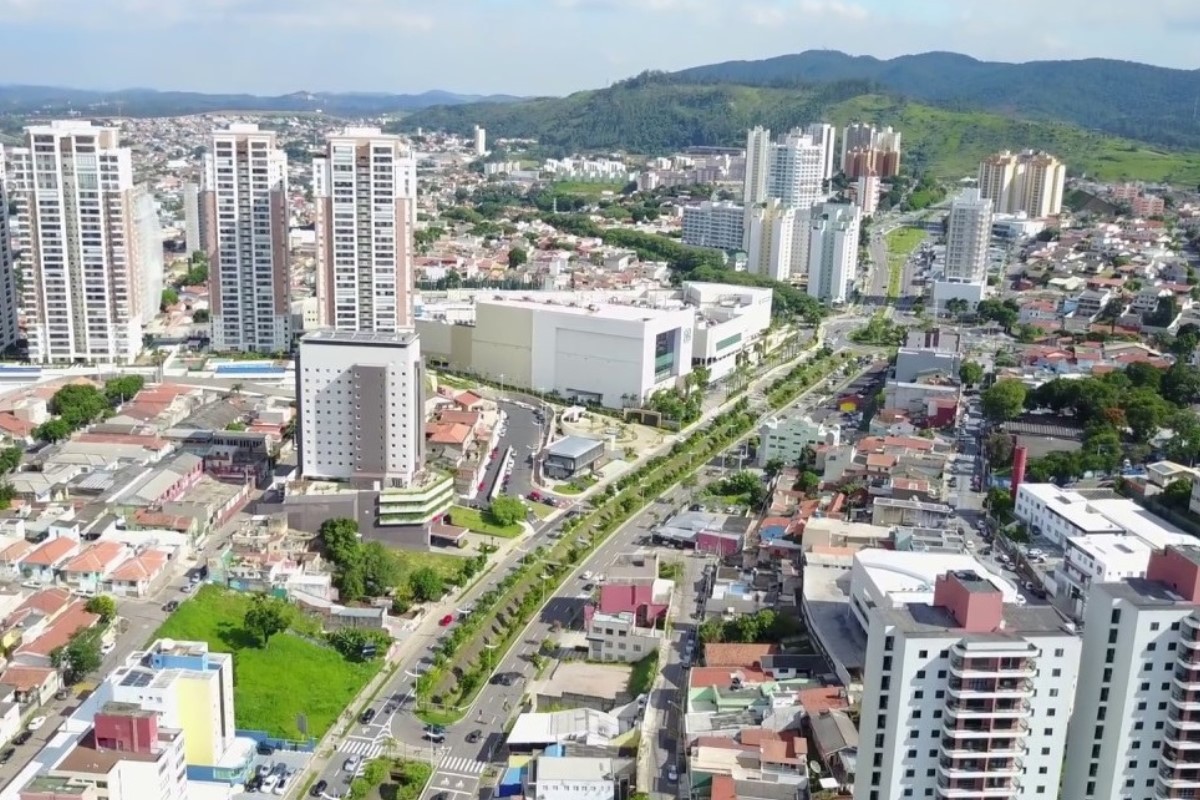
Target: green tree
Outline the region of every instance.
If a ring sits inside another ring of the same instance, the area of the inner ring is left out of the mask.
[[[786,465],[783,459],[777,457],[771,459],[765,464],[764,471],[769,478],[773,478],[778,475],[784,469]]]
[[[1166,445],[1166,454],[1173,460],[1192,466],[1200,456],[1200,418],[1189,409],[1180,409],[1172,414],[1164,423],[1173,433]]]
[[[1162,377],[1161,392],[1163,397],[1170,402],[1178,406],[1190,405],[1200,399],[1200,371],[1180,360],[1171,366]]]
[[[70,384],[59,389],[51,399],[49,406],[50,412],[62,418],[73,430],[96,421],[110,411],[110,405],[106,397],[95,386],[88,384]]]
[[[984,375],[984,369],[980,364],[974,361],[965,361],[960,365],[959,375],[961,382],[968,387],[975,386],[982,382]]]
[[[362,548],[361,561],[365,592],[368,596],[375,597],[383,596],[401,581],[401,567],[394,553],[380,542],[367,542]]]
[[[806,496],[813,495],[819,488],[821,481],[820,475],[810,470],[804,470],[799,476],[795,486],[796,489],[804,492]]]
[[[524,519],[527,512],[525,504],[516,498],[500,495],[493,500],[486,511],[491,523],[506,527],[517,523]]]
[[[1013,419],[1020,415],[1024,409],[1027,392],[1025,385],[1021,381],[1014,379],[1001,379],[983,392],[981,398],[981,407],[985,416],[992,421],[1001,422]]]
[[[210,312],[205,309],[198,309],[193,312],[192,317],[193,323],[200,324],[208,323],[210,320]]]
[[[251,603],[244,616],[243,623],[246,629],[256,636],[264,648],[268,646],[271,637],[286,630],[294,617],[294,608],[284,600],[257,593],[252,599]]]
[[[1133,362],[1126,367],[1125,374],[1134,387],[1147,388],[1157,392],[1161,386],[1164,370],[1146,362]]]
[[[514,246],[508,251],[507,261],[509,269],[516,269],[524,264],[528,262],[528,255],[524,248]]]
[[[1147,442],[1153,437],[1172,411],[1170,405],[1158,394],[1148,389],[1140,389],[1128,394],[1122,401],[1123,411],[1135,442]]]
[[[62,672],[65,684],[75,683],[87,675],[99,669],[103,662],[100,631],[94,628],[79,630],[71,637],[67,644],[54,649],[50,654],[51,665]]]
[[[335,564],[342,564],[354,559],[359,555],[361,548],[361,538],[356,520],[349,518],[333,518],[327,520],[320,525],[318,534],[321,539],[326,557]]]
[[[999,520],[1005,521],[1011,516],[1013,509],[1013,501],[1010,491],[999,487],[994,487],[989,490],[985,499],[985,505],[993,516]]]
[[[174,305],[179,302],[179,294],[174,288],[168,287],[162,290],[161,296],[160,309],[164,312],[169,307]]]
[[[1176,479],[1168,484],[1164,489],[1162,495],[1162,499],[1165,504],[1173,508],[1184,510],[1188,508],[1190,502],[1192,490],[1191,481],[1186,479]]]
[[[420,602],[430,602],[441,598],[445,592],[444,580],[440,574],[431,567],[422,567],[413,571],[408,578],[408,584],[415,599]]]
[[[142,390],[145,384],[145,378],[140,375],[125,375],[105,381],[104,394],[110,404],[116,405],[130,400]]]
[[[53,418],[34,428],[32,432],[35,439],[52,443],[67,439],[72,434],[72,429],[69,423],[65,420],[61,418]]]
[[[24,452],[21,447],[13,446],[9,446],[0,450],[0,473],[7,474],[13,472],[20,466]]]
[[[105,625],[109,623],[117,616],[117,604],[114,598],[108,595],[98,595],[89,599],[85,606],[86,611],[100,616],[101,620]]]

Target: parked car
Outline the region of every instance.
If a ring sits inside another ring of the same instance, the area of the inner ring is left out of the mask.
[[[7,764],[15,754],[16,750],[11,746],[0,752],[0,765]]]
[[[190,594],[195,588],[196,584],[188,583],[180,587],[180,592],[186,594]]]
[[[41,728],[45,723],[47,719],[45,716],[35,716],[28,722],[27,729],[31,731],[35,731]]]
[[[171,613],[178,609],[180,604],[178,600],[172,600],[163,605],[163,610],[168,613]]]
[[[274,755],[275,749],[269,742],[259,741],[256,746],[256,751],[258,755],[269,756]],[[264,767],[267,765],[259,765]]]
[[[262,779],[261,787],[261,791],[265,793],[273,793],[280,780],[280,776],[274,773],[270,773]]]
[[[312,787],[309,794],[313,797],[321,797],[324,792],[328,787],[328,782],[324,780],[318,780]]]
[[[438,624],[443,627],[448,627],[454,622],[454,618],[452,614],[447,614],[441,618]]]
[[[16,745],[21,745],[27,742],[32,736],[32,732],[26,729],[19,732],[13,739],[13,743]]]

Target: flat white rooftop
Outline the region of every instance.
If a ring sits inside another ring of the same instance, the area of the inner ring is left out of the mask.
[[[1154,515],[1131,500],[1123,499],[1090,500],[1091,506],[1101,515],[1115,525],[1132,535],[1141,539],[1154,549],[1161,549],[1170,544],[1195,544],[1196,539],[1162,519]]]
[[[694,309],[677,306],[672,308],[604,303],[579,303],[541,302],[530,300],[489,297],[478,299],[477,305],[494,305],[528,309],[532,311],[544,311],[574,316],[637,322],[649,322],[665,316],[683,314],[694,316]]]
[[[1070,546],[1076,548],[1103,566],[1106,572],[1144,572],[1148,563],[1149,557],[1154,550],[1141,538],[1133,535],[1106,533],[1108,534],[1091,534],[1072,537],[1069,541]]]
[[[1015,585],[1003,577],[992,572],[977,559],[969,554],[897,551],[871,548],[859,551],[854,557],[853,582],[862,575],[874,590],[876,597],[889,597],[895,605],[911,603],[932,603],[934,588],[938,577],[952,571],[970,571],[993,583],[1002,594],[1005,603],[1018,603],[1023,602]]]
[[[1090,501],[1079,493],[1063,489],[1051,483],[1036,484],[1022,483],[1018,491],[1026,494],[1045,505],[1048,510],[1060,516],[1076,528],[1086,533],[1120,532],[1121,527],[1097,511],[1095,506],[1098,501]]]

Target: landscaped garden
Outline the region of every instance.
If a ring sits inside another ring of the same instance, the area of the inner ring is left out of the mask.
[[[381,667],[381,661],[352,662],[332,648],[311,641],[314,626],[310,617],[296,616],[288,630],[269,637],[265,646],[260,634],[247,628],[246,619],[256,596],[207,585],[180,606],[155,633],[155,638],[207,642],[211,651],[233,653],[235,722],[238,729],[267,731],[272,736],[293,739],[303,738],[297,727],[297,715],[306,714],[309,735],[318,739],[332,726],[343,710]],[[303,630],[305,637],[296,634]]]

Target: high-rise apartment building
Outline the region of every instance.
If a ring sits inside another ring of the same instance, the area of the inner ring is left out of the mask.
[[[235,124],[224,130],[214,131],[205,158],[200,204],[204,250],[208,252],[212,343],[214,351],[269,352],[288,351],[291,343],[291,284],[288,263],[287,165],[285,153],[277,146],[276,135],[253,124]]]
[[[1144,577],[1116,583],[1093,583],[1089,591],[1084,618],[1081,668],[1068,733],[1063,797],[1072,800],[1122,800],[1129,798],[1163,799],[1200,797],[1200,547],[1180,544],[1152,554]]]
[[[412,328],[413,261],[413,234],[416,222],[416,163],[399,137],[384,134],[377,128],[351,128],[328,138],[326,155],[313,161],[317,266],[317,287],[321,324],[338,330],[393,332]]]
[[[486,129],[480,126],[476,125],[473,131],[474,136],[473,143],[474,153],[476,157],[484,157],[487,153],[487,140]]]
[[[838,304],[847,302],[854,285],[857,269],[861,213],[855,205],[826,203],[814,207],[809,215],[809,228],[807,266],[809,295],[823,301]]]
[[[767,177],[770,166],[769,157],[771,146],[771,132],[760,126],[748,131],[747,137],[743,200],[747,211],[752,207],[767,200]]]
[[[164,284],[163,230],[158,215],[157,203],[152,193],[143,186],[136,186],[132,197],[133,229],[136,240],[138,271],[132,284],[136,294],[135,307],[140,310],[139,319],[142,324],[149,324],[159,312]]]
[[[831,181],[835,173],[836,145],[836,127],[827,123],[810,123],[804,130],[805,134],[809,136],[813,142],[822,148],[823,156],[822,181]]]
[[[776,199],[772,199],[748,211],[749,217],[747,261],[747,271],[776,280],[787,281],[791,279],[795,255],[794,237],[797,226],[797,215],[805,213],[789,206]]]
[[[1005,150],[980,162],[978,173],[978,186],[982,196],[991,201],[997,213],[1025,214],[1031,217],[1053,216],[1061,212],[1065,178],[1065,165],[1053,156],[1046,153],[1029,150],[1016,154]]]
[[[855,179],[868,174],[874,174],[881,178],[890,178],[900,173],[901,133],[889,127],[880,130],[871,125],[863,123],[856,123],[847,127],[843,135],[841,154],[841,169],[848,178]]]
[[[1075,679],[1080,659],[1080,639],[1052,607],[1009,603],[991,579],[971,570],[947,572],[936,579],[932,601],[867,607],[868,631],[854,800],[899,800],[903,798],[994,798],[1008,800],[1043,800],[1057,795]]]
[[[847,172],[849,154],[857,150],[868,150],[874,147],[876,131],[875,126],[867,123],[852,123],[844,128],[841,141],[840,162],[840,167],[843,172]]]
[[[199,194],[200,188],[196,183],[188,182],[183,185],[182,194],[185,228],[185,249],[188,256],[202,249]]]
[[[870,172],[860,176],[857,180],[854,187],[854,201],[864,217],[872,216],[878,208],[880,189],[880,181],[876,173]]]
[[[812,138],[798,130],[790,131],[780,142],[771,145],[769,153],[769,166],[767,182],[767,197],[781,201],[784,206],[792,208],[809,209],[823,197],[823,182],[825,151],[822,146],[814,142]]]
[[[319,331],[301,338],[296,368],[299,421],[299,462],[304,477],[386,487],[409,486],[424,464],[423,408],[424,376],[418,337],[412,332],[365,332]]]
[[[19,300],[16,287],[13,238],[10,226],[4,148],[0,144],[0,351],[18,340],[18,327],[17,320]]]
[[[12,150],[11,187],[21,233],[19,268],[22,282],[21,310],[31,359],[36,362],[132,362],[142,350],[142,303],[151,302],[156,310],[160,298],[142,298],[142,263],[133,205],[134,185],[130,150],[119,145],[118,130],[74,119],[26,128],[26,146]]]
[[[697,205],[685,206],[682,213],[682,241],[685,245],[732,251],[740,250],[743,246],[746,214],[743,206],[730,202],[712,202],[706,201]]]
[[[948,220],[945,259],[945,280],[979,284],[986,279],[988,256],[992,227],[992,203],[982,196],[978,189],[966,189],[953,199]]]

